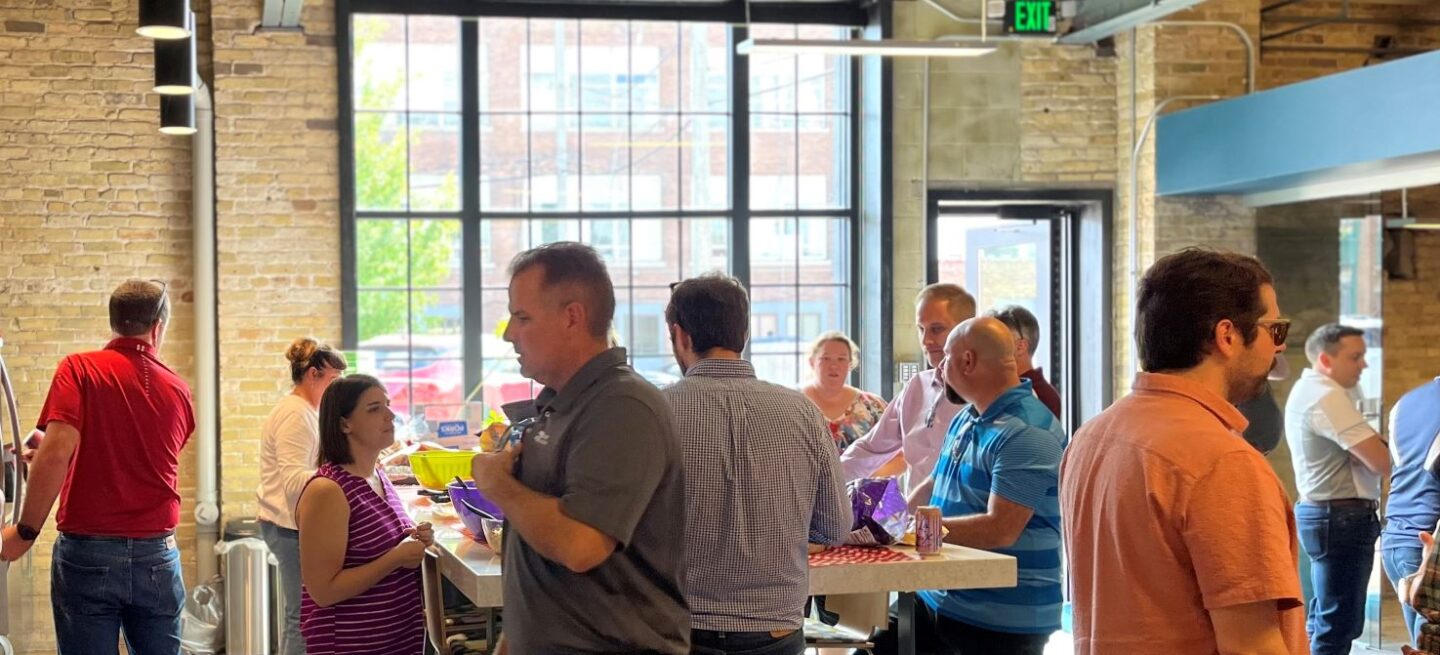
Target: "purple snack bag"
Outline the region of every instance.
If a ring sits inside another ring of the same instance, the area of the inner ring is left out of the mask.
[[[904,534],[908,517],[905,499],[895,478],[864,478],[850,482],[848,486],[854,519],[852,525],[852,531],[844,543],[852,545],[886,545],[897,542]]]

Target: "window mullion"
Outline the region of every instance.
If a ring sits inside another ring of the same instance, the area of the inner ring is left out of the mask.
[[[731,244],[731,274],[747,288],[751,286],[750,252],[750,158],[749,59],[736,53],[735,45],[747,38],[747,27],[730,26],[727,50],[730,66],[731,124],[730,155],[731,205],[734,211],[730,224]]]
[[[464,398],[468,398],[470,391],[481,384],[484,376],[484,351],[482,335],[486,332],[485,325],[482,268],[482,236],[484,229],[480,215],[480,159],[481,141],[479,96],[480,91],[479,29],[476,19],[461,22],[461,64],[462,220],[462,345]]]

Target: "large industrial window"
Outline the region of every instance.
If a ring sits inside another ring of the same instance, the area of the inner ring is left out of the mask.
[[[357,13],[349,16],[349,128],[341,164],[350,168],[346,211],[346,340],[359,354],[359,368],[382,376],[398,409],[435,418],[479,411],[531,396],[538,390],[520,375],[513,351],[499,336],[507,319],[507,264],[520,250],[557,240],[579,240],[595,247],[608,264],[617,292],[616,338],[628,348],[634,367],[661,386],[678,378],[662,314],[672,282],[709,271],[730,271],[749,285],[752,296],[752,356],[761,377],[792,386],[807,380],[804,347],[819,331],[852,327],[855,234],[853,64],[848,58],[814,55],[736,56],[734,45],[746,32],[722,23],[551,18],[417,16]],[[847,38],[849,27],[756,25],[751,34],[763,38]]]

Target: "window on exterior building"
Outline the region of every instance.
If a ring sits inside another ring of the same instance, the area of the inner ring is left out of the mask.
[[[853,287],[851,253],[856,212],[852,198],[852,63],[846,58],[794,55],[741,58],[733,52],[740,30],[721,23],[548,18],[418,16],[399,14],[350,14],[349,166],[354,176],[346,218],[353,226],[353,270],[346,271],[346,341],[360,352],[360,368],[382,375],[398,411],[438,417],[467,411],[466,402],[486,409],[531,396],[539,390],[520,375],[513,350],[500,338],[508,316],[507,265],[518,252],[544,243],[573,239],[593,245],[609,267],[617,298],[616,334],[636,369],[657,385],[678,380],[663,316],[671,282],[711,271],[739,272],[751,288],[754,318],[752,356],[763,377],[793,386],[809,378],[800,354],[819,331],[850,328]],[[844,39],[850,28],[759,24],[755,36]],[[749,229],[744,244],[731,238],[741,220]],[[750,120],[736,121],[739,105]],[[749,183],[735,184],[736,169]]]

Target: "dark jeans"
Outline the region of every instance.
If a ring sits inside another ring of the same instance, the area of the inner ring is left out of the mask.
[[[1400,578],[1414,573],[1420,569],[1422,562],[1422,548],[1403,546],[1385,548],[1382,552],[1382,564],[1386,577],[1399,594],[1397,585]],[[1406,599],[1400,597],[1399,601],[1412,644],[1418,643],[1420,627],[1426,623],[1409,604]]]
[[[122,629],[130,654],[135,655],[176,655],[179,651],[180,616],[185,596],[178,549],[167,543],[167,537],[148,539],[78,536],[61,534],[55,543],[51,573],[51,594],[59,655],[115,655],[118,651],[118,641]]]
[[[704,630],[691,630],[691,655],[801,655],[805,649],[805,639],[803,630],[796,630],[791,634],[778,638],[771,636],[769,632],[720,632]]]
[[[917,598],[915,604],[915,632],[916,652],[920,655],[1043,655],[1049,634],[1024,634],[996,632],[941,616],[931,610],[924,602]],[[898,653],[897,617],[892,611],[888,627],[875,635],[874,655],[893,655]]]
[[[1353,641],[1364,631],[1366,589],[1372,569],[1376,542],[1381,528],[1375,510],[1362,507],[1330,507],[1300,501],[1295,509],[1299,541],[1311,560],[1312,597],[1307,608],[1307,631],[1310,636],[1312,655],[1350,655]]]

